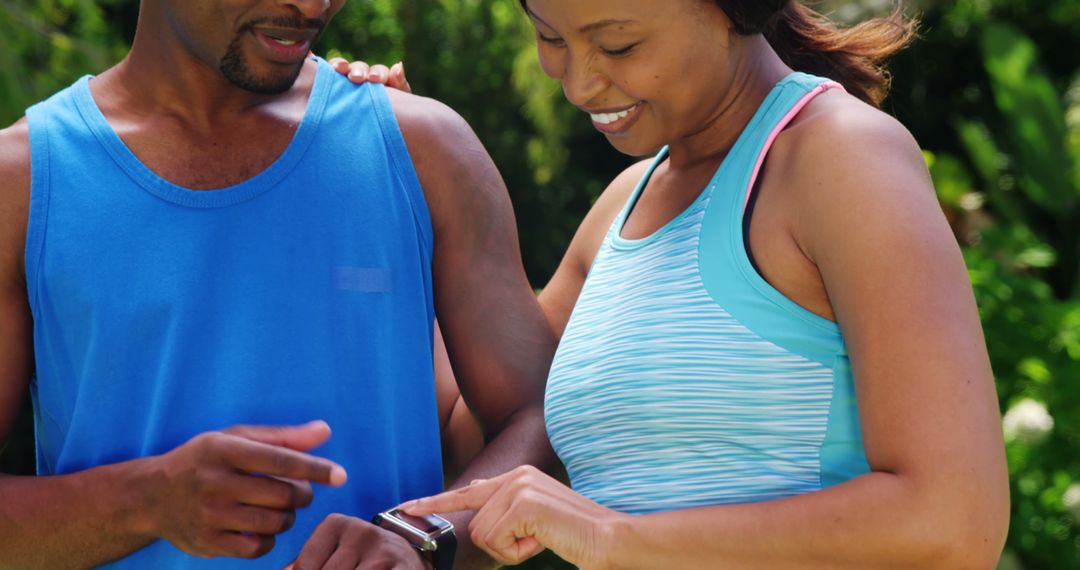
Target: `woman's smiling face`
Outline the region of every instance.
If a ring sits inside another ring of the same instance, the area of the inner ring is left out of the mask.
[[[540,63],[546,74],[562,82],[566,99],[589,115],[593,123],[621,153],[637,156],[653,153],[664,145],[699,132],[714,118],[725,100],[737,52],[732,46],[731,22],[712,0],[528,0],[525,4],[536,30]]]

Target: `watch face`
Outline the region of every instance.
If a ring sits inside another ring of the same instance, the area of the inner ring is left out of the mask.
[[[445,519],[437,515],[416,516],[407,514],[396,509],[384,513],[390,517],[396,518],[414,528],[427,535],[438,535],[448,530],[453,528],[452,524]]]
[[[452,568],[457,542],[454,532],[454,527],[451,522],[437,515],[414,516],[392,509],[375,516],[372,522],[382,528],[403,537],[416,549],[434,557],[432,561],[436,570],[447,570]]]

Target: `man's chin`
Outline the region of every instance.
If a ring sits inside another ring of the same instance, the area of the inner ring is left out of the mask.
[[[290,90],[296,82],[303,68],[305,60],[300,60],[291,70],[282,65],[274,65],[272,70],[260,73],[255,71],[239,54],[233,53],[225,57],[222,61],[219,69],[225,78],[238,87],[247,91],[259,94],[272,95],[282,94]]]
[[[232,76],[226,75],[226,78],[236,86],[247,91],[258,94],[272,95],[276,95],[284,93],[290,90],[296,82],[299,72],[286,77],[276,76]]]
[[[277,95],[282,94],[290,90],[296,82],[295,76],[286,80],[259,80],[243,82],[239,82],[233,81],[238,87],[256,94],[271,95]]]

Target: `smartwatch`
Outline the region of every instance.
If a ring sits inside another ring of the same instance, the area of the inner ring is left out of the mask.
[[[378,514],[373,518],[372,523],[403,537],[430,562],[435,570],[452,570],[457,544],[453,523],[437,515],[416,516],[407,514],[395,508]]]

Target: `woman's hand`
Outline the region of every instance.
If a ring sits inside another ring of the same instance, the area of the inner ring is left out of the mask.
[[[328,63],[339,73],[348,77],[353,83],[360,84],[367,82],[372,82],[384,84],[388,87],[411,93],[412,89],[406,78],[403,63],[399,62],[390,67],[380,64],[370,66],[363,61],[349,62],[342,58],[332,58]]]
[[[616,525],[629,517],[596,504],[531,466],[524,466],[491,479],[474,481],[470,486],[406,503],[400,507],[406,513],[417,515],[473,510],[479,510],[469,526],[472,542],[501,563],[513,565],[521,563],[548,548],[564,559],[584,569],[606,567],[607,553],[613,542],[611,538]]]

